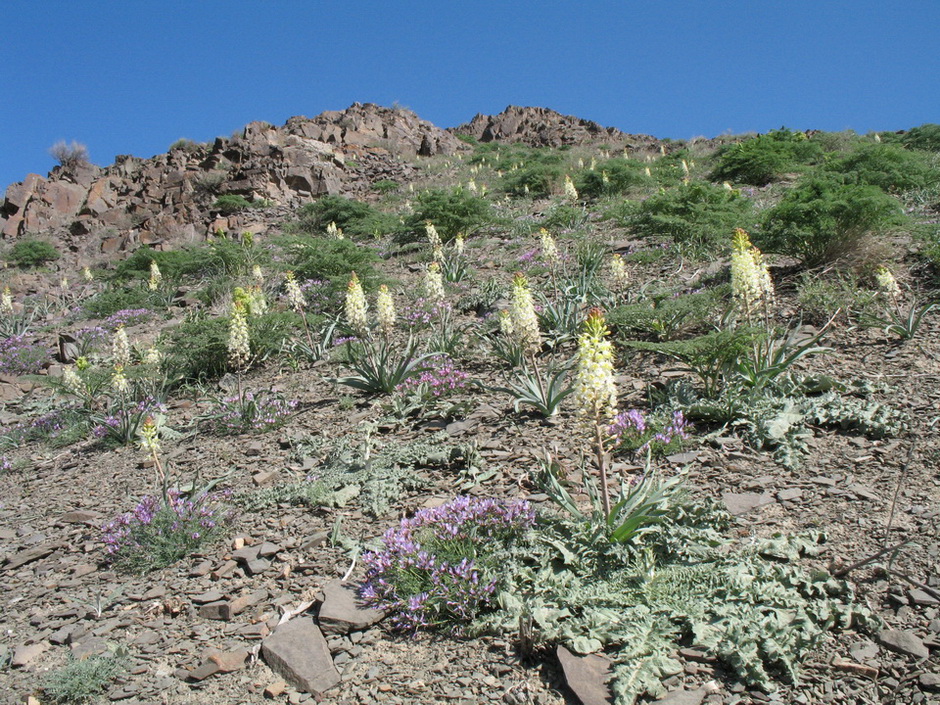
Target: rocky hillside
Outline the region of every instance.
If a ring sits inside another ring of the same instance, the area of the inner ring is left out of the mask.
[[[322,194],[357,194],[383,178],[408,182],[414,168],[406,161],[417,155],[452,154],[466,147],[459,139],[408,111],[357,103],[343,111],[328,111],[314,118],[292,117],[281,128],[255,121],[230,138],[219,137],[211,145],[180,141],[164,154],[145,159],[124,155],[104,169],[87,163],[73,168],[57,167],[45,178],[34,173],[8,188],[0,210],[0,234],[7,240],[28,234],[52,234],[62,238],[72,250],[90,256],[135,248],[139,243],[157,246],[199,240],[218,230],[244,229],[251,224],[245,215],[225,216],[212,207],[219,195],[239,195],[251,202],[291,208]]]

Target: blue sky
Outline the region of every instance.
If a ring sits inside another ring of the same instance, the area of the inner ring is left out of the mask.
[[[480,113],[497,113],[510,104],[543,106],[632,132],[675,138],[770,130],[784,125],[796,129],[897,130],[940,120],[940,2],[936,0],[747,0],[473,1],[308,0],[97,2],[11,0],[4,5],[0,61],[3,96],[0,102],[0,189],[32,172],[45,174],[54,164],[46,150],[59,139],[83,141],[95,163],[109,165],[117,153],[151,157],[182,136],[202,142],[230,133],[254,119],[281,124],[289,117],[345,108],[354,101],[404,105],[441,127],[455,126]]]

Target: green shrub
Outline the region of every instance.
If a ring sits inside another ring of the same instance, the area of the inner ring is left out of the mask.
[[[81,303],[83,314],[88,318],[105,318],[122,310],[164,308],[164,303],[159,301],[152,291],[145,286],[122,286],[116,285],[99,292],[85,301]]]
[[[229,215],[243,211],[252,207],[252,203],[242,196],[235,194],[225,194],[218,197],[211,207],[224,215]]]
[[[765,213],[762,231],[757,239],[759,245],[764,251],[784,254],[798,258],[806,265],[811,267],[846,259],[858,258],[864,255],[863,249],[888,228],[906,222],[900,204],[875,186],[842,183],[837,177],[815,177],[802,182],[786,194],[779,204]]]
[[[400,184],[393,180],[387,179],[383,179],[372,183],[372,190],[384,195],[394,192],[399,188]]]
[[[878,134],[884,143],[899,143],[907,148],[926,151],[940,152],[940,124],[927,123],[906,131],[896,132],[884,132]]]
[[[249,245],[234,239],[218,238],[209,243],[181,248],[176,250],[160,251],[145,247],[139,249],[116,267],[114,279],[120,281],[132,279],[147,279],[150,275],[150,262],[156,262],[165,280],[176,282],[188,277],[229,276],[247,272],[253,264],[262,264],[269,260],[269,253],[262,247],[255,245]]]
[[[228,343],[230,322],[228,318],[209,319],[198,318],[180,324],[164,333],[165,344],[160,347],[171,351],[167,364],[174,374],[186,380],[206,380],[222,377],[229,369]],[[260,362],[280,352],[285,342],[298,333],[300,326],[300,318],[291,312],[270,312],[260,316],[248,317],[250,347],[253,362]]]
[[[593,170],[582,170],[575,175],[574,182],[579,195],[590,198],[623,194],[636,187],[650,186],[654,184],[654,180],[646,175],[643,164],[636,160],[629,159],[615,158],[597,164]]]
[[[641,202],[626,202],[611,213],[621,224],[632,228],[634,233],[642,237],[669,237],[678,245],[700,253],[714,253],[727,248],[731,232],[736,227],[749,228],[755,220],[751,201],[736,192],[706,182],[695,181],[658,193]]]
[[[406,221],[406,240],[417,240],[425,237],[425,224],[430,221],[434,224],[442,240],[446,242],[452,239],[459,233],[467,234],[492,220],[491,208],[486,200],[458,187],[449,190],[435,189],[423,192],[418,196],[414,205],[414,212]]]
[[[918,188],[926,188],[940,183],[940,171],[930,163],[930,157],[920,152],[909,151],[897,145],[871,144],[860,148],[846,155],[827,163],[822,170],[827,173],[838,174],[844,182],[876,186],[887,192],[895,192]]]
[[[729,145],[720,149],[717,156],[717,163],[710,175],[711,179],[717,181],[727,181],[762,186],[775,180],[783,174],[799,170],[803,167],[817,163],[822,159],[823,151],[820,144],[807,139],[804,133],[781,128],[734,145]]]
[[[518,196],[526,195],[538,198],[546,197],[552,194],[563,180],[564,170],[561,165],[541,163],[535,163],[506,172],[499,183],[499,189],[504,192]]]
[[[62,705],[76,705],[90,702],[104,691],[116,677],[123,673],[126,667],[126,661],[122,654],[109,654],[107,655],[93,655],[78,661],[71,657],[66,665],[43,676],[41,686],[43,693],[52,702]]]
[[[374,249],[360,245],[347,239],[339,240],[328,238],[295,238],[287,237],[278,242],[285,249],[285,269],[292,270],[299,281],[310,280],[329,281],[335,291],[345,287],[354,270],[366,286],[371,287],[377,283],[379,276],[375,266],[379,259],[378,255]]]
[[[336,195],[326,195],[309,204],[305,204],[299,211],[297,220],[288,225],[288,232],[322,237],[330,223],[334,223],[349,237],[372,237],[393,232],[398,226],[394,216],[380,212],[369,204]]]
[[[608,312],[607,321],[613,330],[627,339],[638,335],[656,340],[670,340],[683,333],[700,328],[713,319],[726,307],[726,301],[730,292],[728,285],[724,285],[698,292],[675,297],[668,292],[663,292],[645,301],[613,308]]]
[[[32,239],[25,239],[17,242],[12,246],[8,254],[9,260],[18,267],[27,268],[37,267],[49,262],[57,260],[61,255],[51,243],[42,240]]]

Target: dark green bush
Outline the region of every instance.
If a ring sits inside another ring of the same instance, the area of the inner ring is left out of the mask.
[[[800,170],[805,167],[818,163],[823,158],[823,150],[820,144],[810,140],[801,132],[795,132],[782,128],[733,145],[729,145],[720,149],[717,155],[717,163],[710,175],[711,180],[726,181],[762,186],[774,181],[783,174]]]
[[[296,277],[300,281],[311,279],[329,281],[335,290],[345,288],[351,274],[354,270],[367,289],[378,282],[378,273],[375,266],[379,259],[378,255],[374,249],[357,244],[347,239],[339,240],[328,238],[285,238],[279,242],[285,252],[285,268],[294,272]]]
[[[234,194],[225,194],[218,197],[211,207],[224,215],[229,215],[237,213],[257,206],[240,195]]]
[[[166,349],[171,350],[167,363],[172,372],[185,380],[199,381],[217,378],[229,371],[228,346],[230,320],[226,318],[200,319],[184,322],[165,333]],[[261,316],[248,317],[250,346],[254,365],[280,352],[288,339],[299,334],[301,324],[298,316],[291,312],[268,312]]]
[[[18,267],[27,268],[37,267],[48,262],[57,260],[61,255],[51,243],[41,240],[31,239],[17,241],[11,248],[8,255],[9,260]]]
[[[704,329],[709,322],[717,322],[730,294],[730,286],[723,285],[702,291],[678,296],[668,292],[663,292],[637,303],[615,307],[608,312],[607,320],[612,330],[626,340],[640,337],[659,341],[670,340],[695,330]]]
[[[762,231],[756,239],[758,245],[765,251],[789,255],[797,258],[810,267],[842,260],[853,259],[862,254],[861,248],[889,228],[904,223],[905,219],[899,203],[876,186],[843,183],[838,177],[815,177],[802,182],[786,194],[779,204],[765,213]]]
[[[425,224],[430,221],[434,224],[442,240],[446,242],[452,239],[460,232],[467,234],[492,220],[492,214],[488,202],[483,198],[476,196],[460,187],[449,190],[436,189],[423,192],[418,196],[414,205],[414,212],[405,222],[407,234],[403,236],[404,240],[417,240],[425,237]]]
[[[92,318],[105,318],[121,310],[162,308],[165,304],[158,301],[153,292],[145,286],[126,286],[116,285],[99,292],[82,303],[82,310],[85,316]]]
[[[907,148],[935,152],[940,151],[940,124],[928,123],[903,132],[884,132],[878,134],[884,143],[899,143]]]
[[[738,193],[706,182],[695,181],[662,191],[641,202],[627,201],[610,214],[623,225],[632,228],[634,233],[642,237],[668,237],[680,246],[701,254],[718,252],[728,248],[734,227],[750,228],[756,218],[751,201]]]
[[[262,264],[269,260],[269,252],[257,245],[250,245],[231,239],[220,238],[202,245],[185,247],[177,250],[159,251],[148,248],[140,248],[116,267],[114,278],[119,281],[149,278],[151,261],[156,262],[164,278],[169,281],[179,281],[187,277],[200,277],[237,274],[246,272],[252,264]]]
[[[561,165],[541,163],[537,162],[505,172],[498,186],[501,191],[518,196],[526,195],[538,198],[546,197],[552,194],[563,180],[564,170]]]
[[[870,144],[829,162],[823,168],[824,172],[840,175],[846,183],[856,183],[876,186],[888,192],[896,192],[916,188],[924,188],[940,183],[940,171],[930,163],[930,157],[924,153],[908,150],[896,145],[880,144]]]
[[[393,232],[398,225],[394,216],[380,212],[369,204],[336,195],[326,195],[302,207],[298,214],[298,219],[289,226],[289,232],[318,236],[323,235],[330,223],[334,223],[349,237],[372,237]]]
[[[582,170],[575,175],[574,182],[580,196],[590,198],[623,194],[636,187],[650,186],[654,184],[654,179],[647,176],[644,169],[645,165],[639,161],[630,159],[614,158],[598,163],[593,170]]]

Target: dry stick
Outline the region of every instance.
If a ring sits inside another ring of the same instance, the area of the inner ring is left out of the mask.
[[[865,566],[875,561],[886,554],[893,553],[907,544],[912,542],[916,539],[912,537],[891,546],[882,549],[871,555],[848,566],[839,569],[833,572],[834,577],[840,578],[857,569]]]
[[[940,601],[940,591],[925,584],[917,581],[906,574],[888,567],[887,572],[890,574],[902,579],[911,585],[927,593]]]
[[[904,466],[900,470],[898,474],[898,480],[895,492],[892,501],[884,541],[884,546],[887,546],[893,521],[897,507],[897,503],[901,487],[902,481],[908,470],[912,461],[914,451],[916,446],[916,442],[912,442],[908,452]]]

